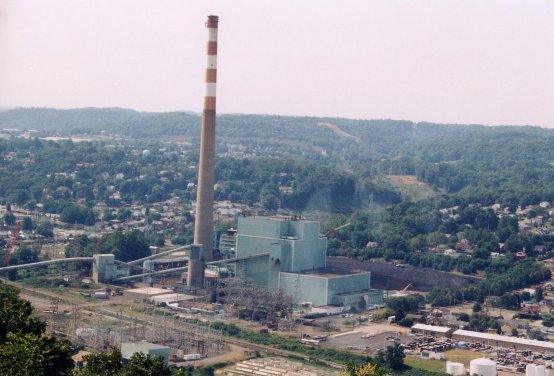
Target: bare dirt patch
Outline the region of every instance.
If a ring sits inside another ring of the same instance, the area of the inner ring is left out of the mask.
[[[330,129],[336,134],[344,138],[349,138],[355,140],[359,143],[360,143],[364,142],[358,137],[348,133],[343,130],[336,125],[330,123],[320,122],[316,124],[319,126],[326,127]]]

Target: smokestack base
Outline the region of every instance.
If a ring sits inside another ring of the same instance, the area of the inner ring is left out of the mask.
[[[187,280],[187,284],[191,290],[199,289],[203,287],[204,281],[204,272],[205,266],[203,258],[203,246],[198,244],[192,244],[190,248],[190,252],[188,269]]]

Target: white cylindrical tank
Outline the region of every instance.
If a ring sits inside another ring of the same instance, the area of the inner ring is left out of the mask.
[[[526,368],[525,375],[528,376],[536,376],[536,366],[533,364],[528,364],[527,366],[526,364]]]
[[[533,376],[545,376],[546,374],[546,370],[544,365],[537,365],[535,368],[535,375]]]
[[[475,374],[479,376],[497,376],[496,369],[496,362],[486,358],[479,358],[471,361],[470,364],[470,376]]]
[[[463,364],[464,363],[460,363],[447,361],[446,364],[446,373],[453,376],[460,376],[465,374],[465,368]]]

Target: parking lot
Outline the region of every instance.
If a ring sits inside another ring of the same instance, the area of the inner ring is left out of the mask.
[[[405,344],[414,340],[413,335],[408,335],[395,331],[391,331],[376,333],[358,331],[354,331],[349,333],[341,334],[329,337],[326,341],[321,344],[324,347],[334,348],[340,350],[349,350],[367,352],[376,353],[378,350],[383,349],[396,342]]]

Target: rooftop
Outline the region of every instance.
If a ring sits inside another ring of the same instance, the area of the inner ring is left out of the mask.
[[[166,289],[151,287],[144,287],[142,288],[138,288],[126,290],[125,292],[130,293],[140,294],[149,295],[155,295],[166,294],[170,292]]]
[[[293,274],[308,275],[316,277],[327,278],[331,278],[350,275],[363,274],[368,274],[371,272],[365,271],[360,271],[362,270],[357,271],[347,270],[337,268],[329,267],[318,269],[297,272],[282,272],[284,273]]]
[[[534,340],[506,336],[502,335],[494,334],[483,333],[465,330],[457,330],[452,334],[457,335],[471,337],[483,340],[487,340],[500,341],[507,342],[520,345],[529,346],[541,347],[549,350],[554,351],[554,343],[550,342]]]
[[[169,349],[167,350],[171,349],[167,346],[160,345],[148,342],[122,342],[121,345],[122,347],[131,348],[136,352],[142,352],[147,355],[148,350]]]
[[[439,326],[437,326],[422,324],[418,323],[418,324],[413,325],[411,329],[416,330],[420,330],[432,332],[443,333],[447,333],[451,330],[453,330],[449,327]]]

